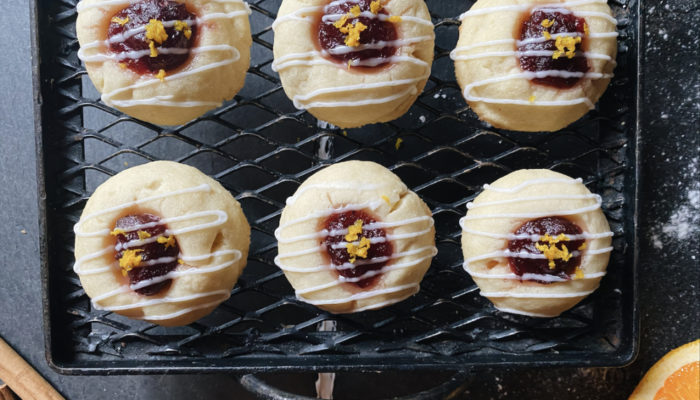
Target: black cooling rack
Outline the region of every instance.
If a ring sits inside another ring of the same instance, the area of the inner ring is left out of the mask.
[[[633,0],[610,3],[620,24],[619,52],[615,78],[596,109],[564,130],[553,133],[525,133],[496,130],[480,122],[462,99],[449,55],[458,38],[458,14],[470,8],[472,1],[428,0],[436,31],[435,62],[427,88],[407,114],[393,122],[344,131],[322,127],[310,114],[296,110],[281,89],[277,75],[271,71],[273,33],[270,28],[281,0],[251,0],[252,60],[245,87],[234,100],[203,117],[177,128],[164,128],[133,119],[102,104],[77,57],[74,0],[35,0],[36,74],[39,113],[37,140],[41,186],[43,274],[47,356],[52,366],[62,373],[244,372],[294,370],[460,369],[480,365],[622,365],[633,360],[637,346],[637,317],[635,296],[637,103],[639,4]],[[249,263],[231,296],[209,316],[185,328],[164,328],[93,309],[73,270],[73,228],[89,195],[102,181],[124,169],[156,159],[169,159],[195,166],[220,181],[240,201],[253,230]],[[282,273],[272,262],[277,250],[274,235],[284,201],[306,177],[328,164],[349,159],[372,160],[389,167],[426,201],[435,214],[438,252],[418,294],[389,308],[350,315],[332,315],[297,300]],[[603,195],[603,207],[615,235],[611,263],[599,289],[575,308],[554,319],[536,319],[496,312],[463,270],[458,220],[482,185],[519,168],[550,168],[584,180],[591,190]],[[321,321],[337,321],[337,331],[318,331]]]

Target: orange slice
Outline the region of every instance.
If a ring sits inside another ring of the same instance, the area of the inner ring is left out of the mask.
[[[628,400],[700,400],[700,340],[696,340],[671,351],[655,364],[645,375]]]

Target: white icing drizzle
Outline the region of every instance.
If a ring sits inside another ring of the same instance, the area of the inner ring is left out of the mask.
[[[540,56],[551,57],[555,51],[549,50],[530,50],[522,52],[518,51],[510,51],[488,52],[466,55],[461,55],[455,56],[451,55],[456,51],[459,51],[459,47],[452,52],[450,57],[454,60],[469,60],[483,58],[512,56],[523,57],[535,57]],[[611,62],[615,62],[610,56],[601,53],[585,52],[578,52],[575,57],[582,57],[584,56],[591,59],[602,59]]]
[[[594,72],[584,73],[576,73],[554,70],[533,72],[525,71],[519,74],[514,74],[477,81],[465,86],[463,96],[467,101],[499,104],[533,106],[570,106],[585,104],[590,109],[594,108],[593,102],[586,96],[565,100],[546,101],[525,99],[502,99],[474,96],[470,93],[473,88],[489,84],[502,82],[514,79],[524,79],[531,80],[537,78],[553,77],[570,78],[577,77],[589,79],[603,79],[610,78],[614,75]],[[554,51],[537,50],[523,51],[493,51],[471,54],[460,54],[473,49],[495,45],[512,44],[519,46],[531,43],[538,43],[555,39],[561,36],[585,36],[577,32],[565,33],[550,34],[550,39],[543,37],[529,38],[524,40],[508,39],[498,39],[455,48],[450,54],[450,58],[456,61],[466,61],[478,59],[497,57],[551,57]],[[526,11],[534,6],[533,10],[555,11],[564,14],[572,14],[583,17],[602,18],[613,24],[617,25],[618,21],[607,13],[595,11],[572,11],[562,7],[572,7],[591,4],[607,4],[607,0],[575,0],[556,3],[539,5],[527,4],[517,4],[470,10],[459,16],[460,20],[473,16],[512,11],[519,12]],[[605,60],[613,66],[617,65],[616,61],[606,54],[591,52],[577,52],[576,57],[584,56],[592,59]],[[591,32],[586,37],[594,39],[618,37],[618,32]]]
[[[480,292],[481,295],[485,297],[510,298],[572,298],[583,297],[587,296],[595,291],[597,287],[592,290],[582,292],[560,293],[525,293],[503,292]]]
[[[546,259],[545,255],[540,253],[535,254],[523,251],[524,252],[512,252],[508,249],[496,251],[469,258],[465,260],[463,265],[467,270],[471,262],[503,257],[508,258],[542,259]],[[612,251],[614,247],[607,247],[599,249],[590,249],[585,251],[586,254],[595,255],[608,253]],[[571,252],[572,257],[577,257],[583,253],[580,251],[576,250]]]
[[[356,47],[348,46],[338,46],[327,51],[329,53],[334,55],[339,54],[343,54],[372,49],[381,49],[385,47],[398,47],[414,43],[418,43],[434,39],[433,35],[427,36],[421,36],[410,38],[391,40],[393,41],[379,41],[367,44],[361,44]]]
[[[538,213],[512,213],[468,215],[460,219],[459,223],[464,234],[470,234],[500,240],[529,240],[536,242],[540,240],[540,235],[530,234],[498,233],[488,232],[467,228],[465,222],[469,220],[504,218],[522,218],[531,219],[555,215],[575,215],[599,209],[602,203],[601,197],[596,194],[569,195],[561,194],[553,194],[542,196],[518,197],[511,199],[477,203],[468,202],[467,209],[473,209],[508,204],[538,201],[555,200],[596,200],[593,205],[578,208]],[[553,282],[565,282],[575,278],[587,280],[602,278],[606,272],[585,273],[581,278],[570,275],[568,279],[552,275],[526,273],[521,276],[513,273],[494,273],[473,271],[469,265],[476,261],[500,258],[546,259],[545,255],[541,253],[534,254],[525,251],[513,252],[506,249],[483,254],[465,259],[463,266],[464,270],[474,277],[486,279],[500,279]],[[484,191],[491,191],[500,193],[515,194],[531,186],[547,184],[582,184],[582,179],[562,178],[538,178],[525,181],[513,187],[495,187],[489,184],[484,185]],[[579,297],[580,294],[554,295],[533,293],[513,296],[499,295],[507,292],[479,293],[487,297],[514,297],[543,298]],[[567,234],[567,240],[594,240],[612,237],[613,232],[583,232],[579,234]],[[601,248],[591,248],[580,251],[576,249],[570,253],[573,257],[605,254],[612,251],[613,247],[609,246]]]
[[[488,184],[483,185],[483,189],[502,193],[516,193],[530,186],[545,184],[557,183],[566,184],[575,184],[582,183],[582,178],[571,179],[573,178],[540,178],[526,181],[518,185],[509,188],[505,188],[493,187],[492,185]]]
[[[592,194],[585,194],[581,195],[557,195],[541,196],[529,197],[505,200],[488,202],[484,202],[477,204],[470,202],[466,205],[467,209],[473,209],[487,207],[497,205],[509,204],[528,201],[555,200],[565,200],[588,199],[598,199],[599,196]]]
[[[507,234],[503,234],[480,231],[464,227],[464,221],[460,219],[460,225],[462,228],[463,232],[479,236],[483,236],[495,239],[514,240],[520,240],[529,239],[533,241],[538,241],[541,235],[519,234],[518,235],[511,233]],[[580,239],[588,240],[599,239],[613,236],[613,232],[605,232],[593,234],[586,232],[580,234],[566,235],[571,240],[582,240]]]
[[[120,286],[119,288],[92,299],[92,304],[95,309],[113,312],[128,310],[162,304],[166,304],[184,302],[214,296],[220,297],[214,301],[185,308],[169,314],[142,316],[141,317],[135,316],[130,318],[153,320],[166,320],[178,317],[187,314],[196,310],[216,305],[224,301],[230,297],[230,291],[226,290],[219,290],[203,293],[199,293],[191,295],[178,297],[166,297],[146,300],[135,303],[116,306],[110,306],[106,307],[100,306],[97,302],[116,295],[126,293],[132,290],[127,286]]]
[[[130,286],[131,290],[135,290],[168,280],[177,278],[181,276],[204,274],[222,270],[232,266],[241,259],[242,255],[240,251],[233,249],[229,250],[222,250],[197,256],[187,256],[180,254],[180,258],[185,262],[189,262],[197,260],[205,260],[214,257],[228,255],[235,255],[232,260],[216,265],[204,267],[190,268],[182,270],[177,269],[161,276],[141,281]],[[170,262],[175,261],[175,257],[171,260],[162,262]],[[161,260],[152,260],[156,262]]]
[[[152,201],[189,193],[203,192],[207,192],[211,191],[211,187],[207,183],[197,186],[178,190],[141,199],[125,203],[90,214],[81,217],[80,221],[74,226],[74,232],[76,236],[85,237],[96,237],[108,235],[111,232],[109,228],[94,232],[87,233],[81,231],[82,224],[83,224],[87,221],[100,216],[121,211],[131,207],[144,204]]]
[[[271,26],[272,29],[274,30],[282,23],[295,20],[296,21],[301,21],[312,22],[314,15],[322,10],[323,6],[311,6],[307,7],[300,8],[289,14],[282,16],[278,16]]]
[[[382,307],[402,300],[416,293],[419,289],[419,283],[379,289],[368,291],[342,298],[326,300],[309,300],[302,295],[340,286],[345,283],[358,282],[387,272],[411,267],[434,257],[437,253],[436,246],[428,246],[394,253],[390,256],[385,256],[359,260],[354,263],[347,262],[341,265],[328,264],[309,267],[295,267],[285,264],[282,260],[326,251],[326,244],[319,244],[310,248],[278,254],[275,258],[275,264],[285,272],[306,273],[350,269],[356,266],[377,264],[412,256],[423,255],[413,260],[389,264],[377,270],[371,270],[358,277],[345,277],[340,275],[335,279],[319,285],[297,290],[295,293],[298,299],[314,305],[340,304],[352,301],[401,291],[413,288],[410,294],[399,299],[393,299],[361,308],[357,311]],[[282,224],[275,231],[275,236],[279,243],[293,243],[308,240],[316,241],[331,236],[339,236],[348,234],[348,229],[322,230],[316,232],[290,237],[283,237],[283,231],[298,224],[330,216],[336,213],[369,208],[374,210],[385,201],[379,200],[373,202],[361,204],[351,204],[337,208],[318,211]],[[371,244],[415,238],[431,232],[435,222],[431,216],[420,216],[397,221],[383,222],[374,222],[363,225],[363,232],[375,229],[393,228],[427,222],[429,227],[411,232],[396,234],[388,234],[384,237],[368,238]],[[350,185],[344,184],[314,184],[302,188],[287,200],[288,205],[294,204],[300,197],[311,190],[322,189],[332,189],[373,191],[381,189],[384,185],[373,184],[365,185]],[[331,246],[335,249],[345,248],[348,242],[342,241]]]
[[[460,15],[459,19],[462,20],[469,17],[494,13],[506,12],[510,11],[517,12],[525,11],[533,7],[533,4],[515,4],[513,5],[498,6],[479,9],[472,9]],[[573,7],[591,4],[607,4],[607,0],[574,0],[562,2],[538,5],[534,5],[539,9],[552,9],[554,8],[559,9],[562,7]]]
[[[325,65],[336,66],[339,64],[324,58],[320,58],[321,56],[330,53],[322,49],[322,51],[312,51],[300,53],[295,53],[287,55],[273,61],[272,67],[273,71],[277,72],[295,66],[302,66]],[[362,66],[363,67],[371,67],[388,62],[390,63],[403,62],[410,62],[425,67],[430,66],[425,62],[415,57],[398,55],[387,57],[370,58],[362,60],[351,60],[350,65],[354,67]],[[343,50],[348,46],[338,46]],[[343,64],[346,66],[349,64]]]
[[[556,215],[574,215],[592,211],[599,209],[602,203],[601,197],[597,195],[595,204],[575,209],[561,210],[551,212],[529,213],[513,213],[491,214],[487,214],[467,216],[463,217],[463,220],[491,219],[496,218],[537,218],[544,217],[555,214]]]
[[[465,262],[464,269],[473,277],[487,279],[496,279],[519,280],[528,281],[532,280],[536,281],[553,282],[567,282],[567,279],[554,275],[526,273],[520,276],[514,273],[504,273],[498,274],[482,273],[471,270]],[[575,278],[575,275],[570,275],[569,279],[584,280],[595,279],[600,278],[606,275],[606,271],[586,274],[580,278]]]
[[[368,184],[361,186],[355,184],[339,183],[326,183],[322,184],[314,184],[306,185],[300,188],[291,196],[286,199],[286,205],[293,205],[298,199],[300,197],[309,191],[316,190],[350,190],[373,191],[387,187],[387,184]]]
[[[379,263],[403,257],[415,255],[422,253],[426,251],[431,251],[429,257],[433,257],[437,254],[437,250],[433,245],[419,248],[393,254],[388,257],[378,257],[367,260],[357,260],[354,264],[350,263],[345,263],[339,266],[333,264],[321,265],[316,267],[306,268],[298,268],[289,266],[282,263],[279,256],[275,257],[275,262],[279,268],[285,271],[303,273],[314,273],[314,272],[351,269],[355,266],[367,265]],[[416,261],[408,262],[403,264],[415,265],[427,257],[427,256]],[[316,249],[317,250],[323,250],[320,248]]]
[[[174,313],[144,317],[150,320],[166,320],[217,304],[229,297],[230,293],[226,290],[219,290],[176,298],[165,297],[160,299],[151,299],[120,306],[103,307],[99,305],[99,301],[121,294],[128,293],[158,283],[183,276],[205,274],[222,270],[234,266],[242,257],[242,253],[235,249],[225,249],[205,254],[195,255],[185,255],[181,253],[176,257],[163,257],[142,262],[140,267],[176,262],[179,257],[184,263],[208,260],[213,257],[233,256],[229,261],[214,265],[187,268],[179,266],[174,270],[164,275],[141,281],[131,285],[123,285],[114,290],[92,298],[93,308],[110,311],[120,311],[158,304],[182,302],[212,296],[218,296],[223,298],[204,304],[185,308]],[[224,210],[208,210],[162,219],[156,222],[135,225],[123,231],[128,232],[151,228],[158,225],[204,218],[214,216],[215,220],[176,229],[166,229],[163,235],[177,235],[212,228],[225,223],[229,218]],[[87,221],[97,217],[119,212],[135,206],[169,197],[198,192],[209,192],[212,188],[207,184],[178,190],[125,203],[84,216],[73,228],[77,237],[96,237],[110,235],[110,228],[90,232],[82,232],[82,225]],[[107,247],[99,251],[88,254],[76,260],[73,269],[78,276],[90,276],[119,270],[118,262],[115,261],[107,265],[87,270],[81,268],[85,262],[101,258],[110,253],[155,242],[158,236],[142,239],[137,239]]]
[[[432,22],[418,17],[410,16],[401,16],[401,20],[399,23],[405,20],[413,23],[420,24],[432,27],[433,26]],[[359,16],[368,18],[377,19],[383,21],[388,21],[391,17],[390,15],[382,14],[374,14],[369,11],[362,11]],[[323,22],[332,22],[336,21],[346,14],[327,14],[322,17]]]
[[[575,78],[573,77],[592,79],[598,79],[611,78],[614,74],[604,74],[596,72],[574,72],[559,70],[536,71],[538,72],[524,71],[519,73],[481,80],[466,85],[463,94],[464,98],[468,101],[483,102],[497,104],[529,105],[550,106],[561,106],[581,104],[586,104],[591,110],[595,107],[588,97],[583,97],[567,100],[545,101],[534,101],[514,99],[499,99],[474,96],[470,94],[471,90],[475,87],[517,79],[524,79],[531,80],[535,78],[555,77],[566,78]]]
[[[419,283],[412,283],[398,286],[362,292],[340,299],[329,299],[313,300],[297,296],[298,299],[313,305],[330,305],[347,303],[347,302],[369,298],[379,296],[385,294],[389,294],[399,292],[410,289],[415,289],[412,293],[402,299],[388,300],[380,304],[376,304],[363,308],[364,309],[378,308],[382,306],[396,303],[418,292],[420,286]]]
[[[169,106],[194,107],[216,105],[222,104],[220,102],[200,101],[186,101],[180,102],[167,100],[173,96],[157,96],[144,99],[132,100],[112,100],[113,97],[121,93],[148,86],[155,84],[162,83],[158,78],[142,81],[136,83],[113,91],[102,95],[102,101],[106,104],[125,108],[142,104]],[[171,75],[166,76],[163,81],[170,81],[197,74],[204,71],[217,68],[234,63],[240,59],[240,54],[238,50],[232,47],[233,55],[231,58],[216,62],[204,65],[200,67],[184,71]]]
[[[132,85],[120,88],[108,93],[103,93],[101,98],[104,103],[111,106],[125,108],[143,105],[151,105],[186,108],[197,107],[215,107],[220,105],[221,101],[173,101],[174,95],[157,96],[141,99],[112,99],[119,94],[135,89],[161,83],[160,79],[154,78],[140,81]],[[109,44],[123,41],[145,30],[145,26],[140,26],[128,30],[102,41],[94,41],[81,46],[78,52],[79,59],[85,63],[94,62],[120,61],[127,59],[136,59],[150,54],[150,50],[132,51],[120,53],[107,52],[87,55],[86,51],[98,48],[109,48]],[[190,49],[169,48],[157,47],[158,53],[169,54],[187,54],[190,50],[194,55],[209,52],[226,51],[232,53],[229,58],[192,69],[166,76],[163,81],[169,81],[200,73],[211,69],[218,68],[237,62],[241,56],[239,51],[236,47],[225,44],[203,45]],[[195,20],[185,20],[184,22],[193,25],[202,24],[208,21],[220,19],[231,19],[243,16],[247,16],[253,12],[244,0],[211,0],[220,3],[229,3],[242,4],[245,9],[226,13],[220,12],[205,14]],[[125,6],[136,2],[136,0],[105,0],[97,3],[86,5],[81,0],[76,7],[79,12],[93,8],[111,7],[120,5]],[[173,27],[177,21],[161,21],[165,27]]]
[[[124,7],[142,0],[104,0],[97,2],[93,2],[93,4],[85,4],[85,0],[81,0],[76,4],[76,9],[79,13],[85,11],[89,9],[121,6]],[[232,3],[243,4],[248,10],[250,6],[243,0],[211,0],[212,2],[221,3]]]
[[[295,107],[300,110],[315,108],[344,107],[357,107],[388,103],[416,94],[418,90],[414,85],[428,77],[430,65],[417,57],[399,54],[389,57],[383,57],[361,60],[351,60],[349,65],[344,63],[343,67],[371,67],[386,63],[410,62],[423,67],[426,71],[424,75],[418,78],[340,86],[320,89],[304,94],[293,96],[292,100]],[[368,44],[362,44],[356,47],[341,46],[328,50],[293,53],[274,59],[272,66],[273,71],[278,72],[291,67],[308,67],[316,65],[326,65],[340,67],[338,63],[332,62],[324,57],[371,49],[379,49],[390,46],[399,48],[416,43],[433,40],[434,34],[410,38],[406,38],[389,41],[380,41]],[[371,98],[359,101],[310,101],[314,97],[324,94],[344,93],[360,90],[370,90],[404,85],[413,85],[397,93],[379,98]],[[291,21],[303,21],[312,23],[316,14],[333,6],[356,1],[348,0],[332,1],[325,6],[313,6],[300,8],[291,13],[278,17],[271,26],[274,31],[281,23]],[[427,20],[417,17],[401,15],[401,22],[421,24],[432,27],[432,21]],[[359,16],[387,20],[391,16],[383,14],[374,14],[368,11],[363,11]],[[345,14],[327,14],[321,18],[323,23],[333,23]]]

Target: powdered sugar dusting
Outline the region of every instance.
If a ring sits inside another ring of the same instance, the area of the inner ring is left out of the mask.
[[[655,248],[662,249],[665,241],[670,240],[686,240],[696,235],[700,234],[700,180],[698,180],[699,165],[699,161],[698,157],[694,157],[689,163],[688,167],[684,172],[684,178],[689,178],[691,183],[682,202],[673,212],[665,223],[656,231],[661,233],[656,233],[651,236],[652,243]]]

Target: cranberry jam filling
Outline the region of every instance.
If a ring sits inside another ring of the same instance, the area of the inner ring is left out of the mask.
[[[319,25],[318,41],[324,53],[334,60],[346,64],[350,62],[360,62],[358,66],[371,67],[381,66],[388,63],[387,59],[396,53],[397,48],[393,46],[382,46],[382,42],[395,41],[398,35],[394,23],[389,21],[390,17],[377,0],[352,0],[326,6]]]
[[[556,216],[535,219],[525,222],[513,233],[517,235],[535,235],[540,237],[540,241],[534,241],[529,238],[508,241],[508,250],[514,253],[523,252],[533,254],[545,254],[546,259],[538,258],[508,257],[509,263],[513,272],[521,277],[525,273],[545,275],[553,275],[569,280],[571,274],[575,273],[576,269],[581,263],[581,251],[584,247],[585,239],[569,240],[568,235],[580,235],[583,231],[578,225],[563,217]],[[538,281],[542,283],[548,282]]]
[[[378,221],[366,212],[357,210],[336,213],[328,217],[323,224],[323,228],[331,233],[338,230],[349,229],[347,234],[328,235],[322,242],[331,260],[332,264],[340,275],[347,278],[357,278],[371,271],[376,271],[386,266],[393,250],[390,242],[386,240],[370,244],[370,238],[386,238],[386,230],[379,228],[367,229],[363,227]],[[366,288],[374,284],[381,274],[378,274],[352,283],[360,288]],[[354,243],[353,249],[345,246],[332,247],[342,242]],[[344,263],[353,263],[352,268],[345,268]]]
[[[139,57],[129,57],[119,61],[137,73],[155,73],[161,70],[168,71],[175,69],[187,61],[192,46],[196,37],[195,15],[187,11],[185,4],[167,0],[142,0],[136,2],[116,13],[110,21],[108,31],[108,39],[111,51],[117,54],[132,52],[148,53]]]
[[[536,72],[543,71],[562,71],[586,73],[589,69],[587,58],[582,53],[582,44],[588,29],[584,19],[576,17],[573,13],[564,13],[547,9],[534,9],[525,19],[521,25],[518,52],[547,50],[555,52],[550,56],[519,56],[520,67],[526,71]],[[562,89],[571,88],[580,81],[581,77],[564,77],[548,76],[532,79],[536,83]],[[543,41],[525,41],[529,39],[546,39]]]
[[[117,242],[115,249],[115,259],[119,260],[123,272],[128,276],[130,284],[136,284],[142,281],[159,277],[167,274],[175,269],[178,265],[179,245],[173,236],[165,236],[166,225],[159,223],[160,218],[150,214],[140,214],[136,215],[128,215],[117,220],[112,236],[116,236]],[[139,294],[147,296],[152,296],[168,288],[172,282],[171,278],[166,280],[134,290]],[[151,242],[139,245],[130,245],[125,248],[126,243],[139,240]],[[157,262],[150,265],[153,260],[163,259],[167,259],[163,262]],[[135,226],[141,229],[134,230]]]

